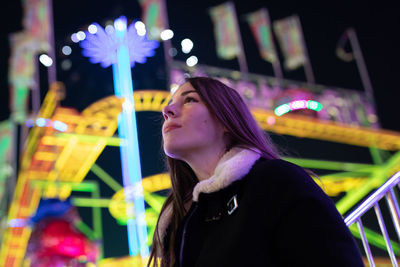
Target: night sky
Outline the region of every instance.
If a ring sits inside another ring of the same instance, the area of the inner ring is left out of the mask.
[[[399,48],[400,10],[395,7],[395,1],[382,1],[371,3],[367,1],[293,1],[288,0],[258,1],[254,0],[234,1],[239,18],[239,23],[250,73],[273,75],[271,64],[261,59],[256,43],[247,24],[243,19],[243,15],[263,7],[268,9],[272,21],[295,14],[299,15],[302,24],[304,35],[317,84],[359,90],[363,90],[361,80],[355,62],[345,62],[336,57],[335,52],[338,39],[347,27],[355,27],[370,76],[377,105],[377,112],[382,128],[400,131],[398,104],[398,77],[400,73],[400,53]],[[66,84],[66,98],[61,104],[82,110],[92,103],[106,96],[113,94],[112,67],[105,69],[90,63],[81,54],[81,48],[70,40],[71,34],[80,30],[87,30],[87,26],[94,22],[104,26],[107,21],[124,14],[129,20],[141,19],[141,8],[136,0],[127,1],[117,0],[112,1],[76,0],[63,1],[57,0],[54,4],[54,24],[57,61],[57,78]],[[167,1],[170,28],[175,32],[171,44],[179,50],[175,59],[183,61],[190,55],[197,55],[200,64],[238,70],[237,60],[221,60],[216,56],[213,28],[207,9],[225,1]],[[319,141],[312,141],[303,139],[274,137],[282,147],[295,156],[299,156],[358,162],[369,162],[368,152],[363,148],[351,147],[352,153],[341,154],[342,146],[324,141],[325,149],[321,151]],[[138,115],[139,127],[139,136],[141,140],[142,169],[145,176],[161,172],[163,168],[162,158],[160,154],[160,114],[148,112]],[[6,1],[5,8],[1,8],[1,25],[8,25],[1,28],[0,70],[1,74],[0,99],[0,121],[8,118],[7,59],[9,55],[9,47],[7,43],[7,34],[21,28],[20,20],[22,11],[18,1]],[[159,47],[155,56],[143,65],[137,64],[133,70],[133,80],[135,89],[156,89],[167,90],[163,50]],[[104,224],[110,226],[109,231],[115,231],[106,242],[106,256],[120,256],[128,254],[125,245],[114,244],[126,244],[124,228],[116,226],[108,211],[103,210]],[[119,152],[117,148],[107,148],[98,160],[98,164],[115,177],[120,177]],[[284,77],[293,80],[306,81],[303,68],[292,71],[284,71]],[[194,48],[188,56],[180,51],[180,41],[185,38],[190,38],[194,43]],[[45,68],[40,66],[42,98],[47,90]],[[65,45],[70,45],[73,53],[69,56],[62,55],[61,48]],[[70,70],[62,70],[61,63],[67,59],[71,60],[72,64]],[[106,196],[113,193],[102,187],[102,193]],[[96,179],[90,173],[88,179]],[[281,64],[284,59],[280,53]]]
[[[362,90],[362,85],[355,62],[346,63],[335,56],[335,50],[338,39],[346,28],[355,27],[372,83],[382,128],[400,131],[400,127],[397,118],[397,100],[395,96],[398,90],[397,76],[400,71],[400,53],[398,47],[400,39],[398,32],[400,21],[399,9],[395,7],[394,1],[383,1],[372,3],[365,1],[292,1],[288,0],[268,1],[250,0],[246,1],[235,1],[241,31],[250,72],[267,75],[273,75],[271,64],[262,60],[258,53],[257,46],[248,26],[243,19],[243,15],[263,7],[268,8],[272,21],[297,13],[301,21],[312,67],[318,84]],[[90,23],[97,22],[103,26],[107,20],[112,20],[121,15],[125,15],[132,20],[140,19],[141,11],[138,1],[92,1],[72,1],[54,1],[54,15],[58,78],[67,85],[67,98],[64,104],[82,109],[98,98],[113,93],[111,72],[111,68],[103,69],[98,65],[92,65],[81,55],[79,46],[70,41],[70,35],[80,29],[85,30]],[[170,28],[175,32],[172,42],[179,52],[175,59],[184,61],[189,56],[179,51],[182,38],[191,38],[195,44],[191,54],[198,56],[200,64],[238,69],[237,60],[221,60],[216,56],[212,23],[206,9],[224,1],[167,1]],[[9,51],[6,42],[6,34],[22,27],[19,23],[22,10],[16,1],[8,1],[2,9],[2,19],[7,27],[1,29],[1,89],[0,120],[6,119],[8,115],[7,101],[8,97],[6,82],[6,65]],[[133,74],[136,89],[150,88],[159,89],[165,88],[165,74],[162,49],[159,48],[156,56],[143,65],[136,66]],[[62,60],[66,58],[61,52],[61,47],[67,44],[72,45],[73,51],[69,58],[72,62],[71,70],[63,71],[60,67]],[[292,71],[284,71],[284,78],[305,81],[303,68]],[[104,79],[92,79],[93,75],[99,77]],[[45,84],[42,84],[42,91],[46,91]],[[79,91],[79,98],[74,94]]]

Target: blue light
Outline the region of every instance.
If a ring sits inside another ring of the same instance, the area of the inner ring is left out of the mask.
[[[97,29],[97,34],[88,34],[85,40],[80,43],[83,49],[82,54],[88,57],[92,63],[100,63],[102,67],[113,66],[114,87],[115,95],[119,98],[124,98],[125,100],[122,106],[122,111],[118,118],[118,129],[119,137],[124,141],[120,148],[122,167],[122,172],[124,188],[134,188],[132,196],[125,196],[125,201],[132,201],[135,210],[136,218],[128,221],[127,225],[130,256],[134,256],[140,253],[141,257],[146,258],[149,254],[149,249],[147,245],[148,237],[147,228],[145,218],[145,205],[141,180],[142,177],[140,165],[140,157],[137,132],[137,126],[134,106],[133,91],[131,68],[135,62],[142,63],[146,63],[146,58],[155,54],[154,49],[158,47],[158,42],[154,41],[149,41],[146,36],[139,36],[133,23],[127,28],[127,18],[121,17],[114,22],[113,32],[107,33],[99,24],[94,24]]]
[[[34,120],[30,119],[28,119],[28,121],[27,119],[25,123],[28,128],[30,128],[34,126],[35,124]]]
[[[136,62],[141,63],[145,63],[147,57],[154,56],[155,52],[154,50],[159,46],[159,42],[152,40],[148,40],[146,36],[139,36],[133,22],[131,23],[125,32],[126,26],[126,17],[120,17],[114,22],[115,32],[117,34],[108,34],[99,24],[95,23],[91,24],[97,28],[97,32],[94,34],[86,34],[86,39],[79,43],[82,48],[83,48],[82,53],[84,56],[89,57],[90,62],[95,63],[99,63],[104,68],[117,63],[117,50],[122,44],[126,44],[129,52],[130,66],[133,67]],[[118,36],[121,32],[121,30],[126,33],[124,38],[118,38]]]
[[[61,132],[65,132],[68,128],[67,124],[63,123],[64,122],[58,121],[57,120],[53,122],[53,128]]]
[[[36,121],[36,125],[39,127],[45,127],[47,123],[48,120],[43,118],[38,118]]]
[[[126,17],[123,17],[123,16],[115,20],[114,25],[114,26],[117,31],[124,32],[126,29],[127,25],[127,21]]]

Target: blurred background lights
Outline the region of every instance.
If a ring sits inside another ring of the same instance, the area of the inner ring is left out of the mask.
[[[66,131],[68,127],[67,124],[63,123],[64,122],[58,121],[57,120],[53,122],[53,128],[61,132],[65,132]]]
[[[173,57],[177,55],[177,49],[175,48],[170,48],[168,52],[171,57]]]
[[[160,29],[156,27],[152,27],[150,30],[150,34],[149,32],[151,38],[154,39],[158,38],[160,35]]]
[[[136,29],[139,36],[144,36],[146,33],[146,29],[145,24],[141,21],[136,21],[134,25]]]
[[[89,33],[93,34],[97,33],[97,26],[93,24],[91,24],[90,26],[89,24],[88,31]]]
[[[67,70],[69,70],[71,68],[72,64],[71,60],[67,59],[66,59],[62,61],[61,64],[61,68],[66,71]]]
[[[28,128],[29,128],[33,127],[35,123],[34,120],[30,119],[28,119],[28,121],[27,119],[25,123]]]
[[[70,55],[72,51],[71,47],[67,45],[65,46],[63,46],[62,49],[62,53],[65,55]]]
[[[105,32],[106,30],[107,34],[111,34],[110,35],[114,33],[114,31],[115,31],[113,26],[112,25],[108,25],[105,27]]]
[[[313,110],[318,112],[319,111],[323,108],[322,104],[316,101],[312,100],[297,100],[287,103],[283,104],[279,106],[275,109],[275,115],[280,116],[294,110],[304,109],[308,109]]]
[[[136,21],[134,25],[137,30],[145,30],[145,24],[141,21]]]
[[[114,23],[114,26],[117,31],[122,31],[126,30],[127,26],[127,23],[126,18],[121,18],[121,17],[117,19],[116,19]]]
[[[196,56],[191,56],[186,60],[186,64],[190,67],[191,67],[195,66],[198,62],[198,60]]]
[[[270,125],[274,125],[276,121],[275,117],[273,116],[268,116],[267,121],[268,124]]]
[[[16,219],[12,219],[8,221],[8,223],[9,227],[13,227],[11,228],[18,227],[23,227],[27,224],[26,223],[25,219],[21,219],[17,218]]]
[[[189,39],[187,38],[181,41],[182,51],[182,52],[187,54],[188,53],[192,50],[193,46],[193,42]]]
[[[132,112],[133,108],[134,108],[132,103],[129,101],[125,100],[122,104],[122,108],[128,112]]]
[[[43,54],[39,56],[39,60],[44,66],[49,67],[53,64],[53,60],[47,55],[45,54]]]
[[[71,40],[75,43],[78,43],[79,41],[78,36],[77,38],[77,33],[73,33],[71,36]]]
[[[48,120],[43,118],[38,118],[36,121],[36,125],[39,127],[43,127],[46,126]]]
[[[86,34],[82,31],[78,31],[80,32],[77,32],[77,39],[80,41],[84,40],[86,38]]]
[[[172,30],[168,29],[164,30],[163,30],[160,35],[161,39],[165,41],[165,40],[169,40],[169,39],[173,38],[174,34]]]

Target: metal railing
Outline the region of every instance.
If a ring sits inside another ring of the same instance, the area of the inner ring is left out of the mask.
[[[388,205],[393,223],[399,239],[400,241],[400,212],[398,203],[393,189],[397,184],[400,189],[400,172],[398,172],[388,180],[375,192],[362,203],[350,214],[345,219],[345,223],[349,228],[353,223],[357,224],[364,248],[370,266],[375,267],[375,264],[372,255],[360,217],[373,207],[375,211],[383,237],[385,241],[387,250],[389,254],[392,264],[397,267],[398,265],[390,240],[383,218],[381,211],[379,207],[378,201],[385,197]]]

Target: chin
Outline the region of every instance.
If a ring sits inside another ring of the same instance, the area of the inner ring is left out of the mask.
[[[168,157],[176,159],[180,159],[179,155],[180,153],[174,149],[171,148],[164,145],[164,152]]]
[[[167,156],[171,158],[180,160],[184,160],[184,156],[182,156],[186,153],[184,153],[185,149],[181,147],[175,146],[177,145],[171,146],[167,146],[169,145],[164,144],[164,152]]]

